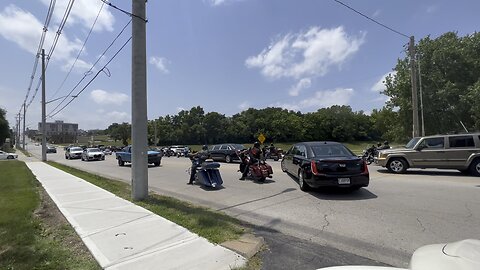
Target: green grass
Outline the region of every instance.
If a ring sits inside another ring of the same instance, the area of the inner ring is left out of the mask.
[[[19,150],[25,155],[25,156],[30,157],[32,156],[29,152],[25,150],[20,148]]]
[[[40,218],[33,215],[40,202],[36,179],[23,162],[17,161],[1,161],[0,166],[1,177],[0,185],[0,269],[100,269],[98,265],[94,260],[85,258],[74,253],[62,240],[75,233],[71,227],[65,226],[53,230],[45,225]]]
[[[135,201],[134,203],[192,231],[214,243],[221,243],[225,241],[237,239],[248,230],[241,221],[219,212],[210,210],[206,208],[195,206],[192,204],[169,197],[151,193],[147,199],[143,201]],[[53,166],[87,181],[113,193],[127,200],[131,201],[131,187],[126,183],[119,181],[106,178],[57,163],[49,161],[48,164]]]

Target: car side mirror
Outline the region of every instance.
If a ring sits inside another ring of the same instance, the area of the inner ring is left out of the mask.
[[[425,145],[419,145],[416,150],[418,151],[422,151],[425,147],[426,149]]]

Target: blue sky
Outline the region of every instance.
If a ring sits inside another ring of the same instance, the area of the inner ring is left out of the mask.
[[[349,105],[355,110],[369,111],[383,106],[386,97],[380,94],[383,78],[395,66],[397,59],[405,57],[404,46],[408,39],[383,28],[354,13],[332,0],[166,0],[162,1],[150,0],[147,4],[148,115],[150,119],[200,105],[206,110],[232,115],[250,107],[259,108],[275,106],[307,112],[336,104]],[[11,0],[0,0],[0,71],[3,75],[0,84],[0,106],[8,111],[7,117],[12,126],[26,94],[35,56],[50,0],[15,1]],[[47,100],[66,95],[83,76],[130,18],[126,15],[105,5],[91,35],[64,86],[60,86],[78,53],[102,5],[101,0],[76,0],[47,70]],[[457,31],[461,36],[478,31],[480,0],[438,1],[430,0],[406,1],[365,0],[361,1],[343,0],[347,4],[408,36],[414,35],[417,40],[428,35],[436,37],[447,31]],[[66,109],[46,121],[59,120],[78,123],[81,129],[105,128],[112,122],[130,121],[131,71],[131,48],[129,43],[108,67],[108,72],[102,73]],[[57,0],[44,47],[48,52],[69,0]],[[36,130],[41,114],[39,92],[27,112],[27,125]],[[93,70],[98,71],[132,33],[130,26]],[[131,10],[131,1],[111,0],[113,4],[127,10]],[[51,113],[60,101],[47,104],[47,113]],[[33,86],[37,85],[40,69],[37,69]],[[95,74],[91,74],[83,81],[82,86]],[[33,88],[26,102],[32,98]]]

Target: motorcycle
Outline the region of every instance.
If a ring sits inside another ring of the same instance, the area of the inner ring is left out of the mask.
[[[241,162],[239,166],[239,172],[244,172],[246,166],[249,166],[249,170],[247,176],[248,179],[257,180],[255,181],[265,182],[266,178],[272,178],[273,170],[271,166],[261,159],[250,165],[250,160],[251,158],[248,153],[249,151],[248,149],[246,150],[240,151],[236,154],[240,157]]]
[[[192,166],[196,166],[195,182],[209,188],[220,188],[223,184],[223,180],[221,176],[219,171],[220,165],[219,163],[215,162],[211,159],[202,160],[197,157],[190,157],[192,162]],[[190,170],[187,171],[190,173]]]
[[[366,161],[368,165],[372,164],[374,161],[374,157],[378,155],[378,151],[376,147],[374,146],[368,148],[364,150],[363,149],[363,154],[362,156]]]
[[[263,149],[263,152],[265,159],[272,159],[275,161],[281,160],[283,152],[280,148],[274,148],[273,150],[267,147]]]

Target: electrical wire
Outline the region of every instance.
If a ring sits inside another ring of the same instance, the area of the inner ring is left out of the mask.
[[[24,106],[27,101],[28,97],[30,94],[31,88],[34,80],[38,65],[40,55],[45,39],[47,30],[52,17],[56,2],[56,0],[51,0],[49,6],[45,20],[43,27],[42,33],[35,58],[31,76],[30,77],[29,86],[28,86],[24,101],[20,109]]]
[[[48,67],[48,65],[51,58],[52,57],[58,42],[59,38],[68,18],[72,8],[75,1],[76,0],[70,0],[68,4],[63,17],[61,21],[53,41],[52,45],[46,57],[45,66],[45,71]],[[27,106],[27,108],[29,107],[35,98],[39,88],[41,84],[42,77],[40,77],[36,88],[34,93]]]
[[[72,96],[72,99],[67,103],[60,109],[55,112],[56,113],[49,114],[50,119],[51,118],[58,114],[77,98],[97,77],[103,70],[107,68],[108,64],[115,59],[115,58],[130,41],[131,41],[132,37],[130,37],[121,47],[112,57],[95,75],[76,95]]]
[[[372,18],[360,12],[344,3],[338,0],[332,0],[353,11],[358,14],[379,25],[391,31],[404,37],[409,38],[409,36],[398,31],[384,24],[379,22]]]
[[[67,98],[71,96],[71,95],[75,90],[82,82],[86,77],[92,74],[92,71],[96,65],[113,45],[116,41],[122,34],[131,22],[133,20],[128,20],[130,21],[126,24],[109,45],[97,59],[96,61],[91,67],[84,75],[79,81],[64,98],[52,111],[49,115],[50,116],[64,103]]]
[[[144,21],[144,22],[148,22],[148,20],[132,13],[122,9],[114,5],[106,0],[99,0],[106,4],[110,6],[115,9],[116,9],[125,14],[131,17],[135,17],[140,19]]]
[[[78,53],[76,57],[64,79],[60,85],[54,93],[50,98],[51,99],[53,99],[63,86],[66,81],[71,73],[75,65],[84,49],[87,42],[92,32],[103,9],[104,5],[104,3],[103,2],[92,25],[83,43],[81,48]]]

